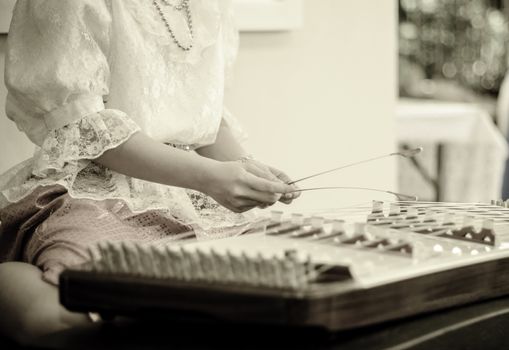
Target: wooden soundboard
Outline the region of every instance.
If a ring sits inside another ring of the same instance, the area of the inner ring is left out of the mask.
[[[105,243],[92,253],[90,262],[77,268],[64,271],[60,279],[60,298],[63,305],[74,311],[98,312],[103,315],[158,316],[180,315],[237,322],[323,327],[332,331],[349,329],[509,294],[509,210],[504,203],[476,204],[417,202],[402,202],[386,203],[375,201],[372,206],[345,208],[310,216],[275,212],[252,223],[238,237],[214,240],[187,240],[176,246],[159,249],[153,247]]]

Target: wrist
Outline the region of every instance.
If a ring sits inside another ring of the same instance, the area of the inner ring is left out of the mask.
[[[217,167],[221,165],[221,162],[208,158],[202,157],[200,164],[194,172],[193,179],[193,184],[188,188],[207,194],[211,185],[215,182],[215,174],[217,171]]]

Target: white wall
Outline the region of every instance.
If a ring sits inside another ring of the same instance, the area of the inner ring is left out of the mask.
[[[300,177],[319,170],[393,151],[395,147],[394,121],[396,94],[396,23],[396,0],[371,0],[365,1],[343,0],[305,0],[305,26],[299,30],[286,33],[242,33],[241,48],[234,83],[227,100],[230,108],[239,118],[250,136],[247,146],[256,157],[287,171],[292,177]],[[396,190],[395,163],[389,160],[365,165],[304,183],[301,186],[316,185],[362,186]],[[0,172],[31,154],[31,149],[25,137],[18,134],[13,125],[4,115],[5,88],[0,83]],[[383,194],[353,191],[308,192],[290,209],[294,210],[330,208],[367,201],[374,198],[393,199]],[[5,37],[0,36],[0,68],[3,64],[5,49]]]
[[[251,33],[242,35],[240,55],[237,65],[234,87],[228,98],[230,108],[241,120],[250,135],[249,148],[255,156],[281,168],[297,178],[313,172],[381,154],[392,152],[395,147],[394,119],[396,95],[397,40],[396,35],[397,17],[395,0],[371,0],[365,1],[343,0],[305,0],[305,25],[301,30],[285,33]],[[315,185],[362,186],[395,190],[395,162],[385,160],[307,182],[303,182],[301,186]],[[297,204],[298,208],[312,209],[331,208],[378,198],[392,198],[382,194],[353,191],[307,192]]]

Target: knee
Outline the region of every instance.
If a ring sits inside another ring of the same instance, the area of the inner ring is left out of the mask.
[[[41,280],[41,270],[31,265],[20,263],[2,263],[0,267],[0,283],[2,287],[0,291],[0,315],[0,332],[22,344],[29,344],[35,339],[43,335],[59,331],[88,322],[84,315],[70,313],[59,304],[57,288]]]

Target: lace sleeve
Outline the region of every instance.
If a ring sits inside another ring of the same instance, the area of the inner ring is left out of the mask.
[[[33,159],[33,175],[44,178],[62,171],[62,176],[81,170],[90,160],[98,157],[107,150],[115,147],[128,139],[139,127],[121,111],[105,109],[102,97],[109,94],[109,67],[108,60],[111,14],[106,2],[95,0],[66,1],[56,0],[43,0],[37,1],[21,0],[16,3],[8,41],[8,49],[6,63],[6,84],[8,89],[7,114],[30,139],[40,147]]]
[[[5,68],[5,81],[8,91],[6,110],[8,116],[35,144],[40,145],[57,129],[104,109],[103,97],[109,93],[109,69],[108,60],[111,14],[105,1],[93,0],[67,1],[55,0],[19,0],[15,7],[9,35],[7,41],[7,50]]]
[[[32,173],[36,176],[44,178],[54,173],[71,174],[75,174],[89,164],[90,160],[99,157],[106,151],[116,147],[124,142],[140,128],[123,113],[117,110],[106,109],[100,112],[91,114],[63,127],[51,131],[44,141],[41,148],[35,153]]]

